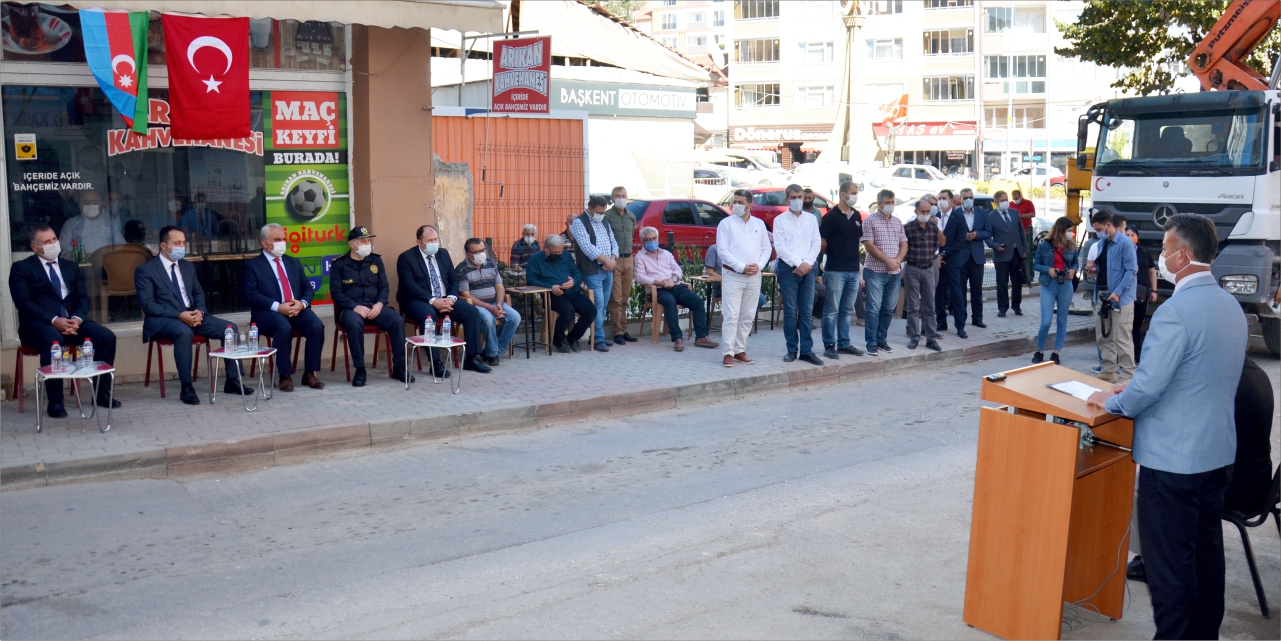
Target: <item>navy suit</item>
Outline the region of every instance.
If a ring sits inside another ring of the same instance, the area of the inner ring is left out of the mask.
[[[290,376],[293,372],[291,361],[292,335],[295,330],[306,339],[304,372],[317,372],[320,368],[325,330],[323,323],[310,307],[315,292],[310,282],[304,277],[301,262],[286,254],[280,258],[290,286],[292,297],[305,303],[307,307],[292,318],[272,310],[272,304],[284,302],[274,260],[269,262],[263,253],[244,263],[242,280],[243,296],[251,311],[251,321],[259,325],[260,335],[270,337],[277,352],[277,366],[280,376]]]
[[[192,384],[192,342],[195,334],[210,339],[222,339],[227,325],[237,330],[235,324],[207,314],[205,296],[192,264],[182,259],[175,263],[177,274],[187,293],[190,305],[183,301],[161,259],[158,255],[147,261],[135,270],[135,286],[144,314],[142,340],[145,344],[155,338],[171,341],[179,380],[184,386]],[[179,319],[179,313],[194,310],[203,313],[202,322],[194,328]],[[227,370],[227,380],[235,380],[239,375],[237,369],[230,366]]]
[[[970,291],[972,318],[974,323],[982,322],[983,309],[982,290],[985,261],[985,243],[992,235],[986,230],[988,210],[976,206],[973,211],[973,229],[966,224],[964,211],[957,208],[952,209],[952,218],[947,226],[952,231],[944,230],[947,243],[944,253],[944,258],[951,283],[953,310],[958,330],[963,329],[966,320],[965,301],[967,285]],[[966,240],[966,234],[970,231],[977,232],[974,241]]]
[[[59,258],[57,264],[59,279],[67,286],[68,294],[65,298],[61,296],[61,288],[56,289],[46,267],[47,263],[35,254],[12,265],[9,282],[12,299],[18,312],[18,334],[22,345],[38,352],[41,366],[51,364],[51,346],[58,341],[63,348],[81,345],[86,337],[94,343],[96,361],[113,364],[116,351],[116,336],[112,331],[88,319],[89,299],[86,290],[83,275],[75,262]],[[54,317],[82,319],[82,323],[76,335],[63,335],[51,324]],[[63,380],[46,381],[49,404],[60,404],[63,400]],[[110,377],[103,377],[99,386],[98,401],[106,404],[111,387]]]
[[[397,260],[398,289],[397,302],[405,318],[414,322],[420,332],[428,315],[434,319],[439,333],[442,314],[429,302],[433,299],[459,295],[455,267],[447,250],[441,248],[428,260],[418,246],[414,246],[402,253]],[[452,311],[447,313],[454,324],[463,326],[466,358],[471,359],[481,353],[481,335],[483,330],[479,314],[474,306],[459,297],[453,304]],[[433,294],[431,281],[428,273],[426,260],[434,261],[444,292],[439,296]]]

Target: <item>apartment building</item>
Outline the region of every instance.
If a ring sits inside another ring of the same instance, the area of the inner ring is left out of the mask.
[[[733,3],[728,0],[697,0],[689,1],[667,0],[651,0],[646,10],[639,12],[636,17],[637,27],[667,46],[692,58],[705,53],[720,67],[724,67],[729,46],[729,26],[732,20]]]

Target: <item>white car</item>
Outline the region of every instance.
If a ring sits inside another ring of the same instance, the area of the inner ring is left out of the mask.
[[[737,182],[744,182],[754,186],[764,186],[787,185],[788,175],[781,166],[766,162],[747,154],[741,154],[730,151],[718,152],[725,159],[714,159],[707,162],[726,168],[733,180]]]
[[[1047,167],[1043,164],[1021,169],[1011,173],[1000,174],[994,177],[993,180],[1003,180],[1036,187],[1043,187],[1047,181],[1047,172],[1050,186],[1065,186],[1066,178],[1063,172],[1053,167]]]
[[[900,164],[893,166],[883,171],[880,182],[887,188],[895,192],[896,204],[915,201],[925,194],[937,195],[940,190],[947,189],[957,192],[963,189],[974,189],[973,184],[960,180],[949,178],[933,166]]]

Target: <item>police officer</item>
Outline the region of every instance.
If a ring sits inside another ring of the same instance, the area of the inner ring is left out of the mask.
[[[405,321],[401,314],[388,307],[389,289],[385,266],[380,255],[372,253],[372,235],[366,227],[357,226],[348,233],[349,253],[333,261],[330,273],[330,285],[337,321],[346,334],[350,356],[357,364],[356,372],[352,379],[353,387],[363,387],[366,381],[364,354],[364,330],[367,325],[373,325],[389,334],[391,345],[390,351],[393,364],[392,379],[403,380],[405,375],[404,349],[404,333]]]

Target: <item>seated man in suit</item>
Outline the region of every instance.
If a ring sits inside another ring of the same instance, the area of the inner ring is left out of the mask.
[[[348,241],[351,251],[333,261],[330,273],[330,293],[333,300],[336,322],[344,329],[351,359],[356,362],[356,371],[351,381],[353,387],[364,387],[367,376],[364,357],[365,336],[363,331],[367,325],[374,325],[389,335],[389,350],[393,365],[391,379],[401,381],[405,379],[404,344],[404,318],[394,310],[386,306],[389,301],[389,286],[385,266],[380,255],[374,253],[371,239],[376,237],[365,227],[357,226],[349,230]]]
[[[113,365],[116,348],[116,336],[112,331],[88,319],[89,299],[85,288],[84,277],[76,263],[59,257],[61,248],[57,235],[50,227],[41,224],[32,231],[29,240],[31,249],[35,254],[12,265],[9,282],[12,299],[18,312],[18,334],[22,345],[39,352],[41,367],[51,364],[51,346],[57,341],[63,348],[79,346],[86,339],[92,340],[95,348],[95,360]],[[47,413],[51,418],[67,417],[63,402],[63,380],[50,380],[45,383],[48,399]],[[97,403],[104,408],[108,406],[111,387],[110,377],[102,377],[99,384]],[[120,400],[110,402],[110,407],[120,407]]]
[[[251,322],[258,324],[261,336],[270,337],[276,350],[279,388],[283,392],[293,392],[291,355],[293,331],[301,334],[306,341],[305,366],[302,383],[313,389],[323,389],[324,383],[318,380],[316,373],[320,368],[325,329],[323,324],[310,307],[314,294],[314,287],[303,275],[303,268],[299,260],[286,254],[287,247],[285,230],[280,224],[269,223],[261,228],[260,237],[263,253],[245,262],[242,279],[243,296],[251,311]]]
[[[406,318],[414,321],[420,332],[428,316],[433,318],[439,333],[443,316],[450,316],[453,324],[462,326],[465,340],[465,369],[488,374],[492,369],[480,359],[483,328],[476,307],[460,299],[454,264],[448,251],[440,247],[438,231],[428,224],[417,229],[417,245],[402,253],[397,260],[398,286],[397,300]],[[433,367],[436,377],[448,377],[449,373],[439,360],[433,360]],[[434,359],[436,350],[432,350]]]
[[[173,342],[174,359],[181,386],[180,400],[187,405],[200,405],[200,399],[192,384],[192,341],[196,334],[210,339],[223,338],[226,327],[238,330],[235,324],[207,314],[205,295],[192,264],[184,260],[186,245],[185,232],[174,226],[165,226],[159,233],[160,255],[150,259],[137,268],[134,278],[136,290],[145,316],[142,337],[144,344],[156,338]],[[233,365],[227,368],[224,393],[253,395],[254,389],[242,386],[238,369]]]

